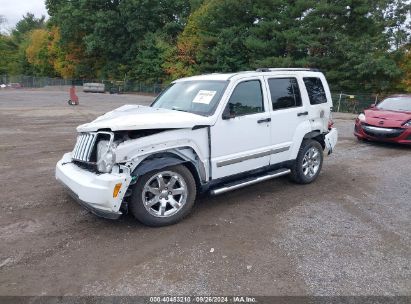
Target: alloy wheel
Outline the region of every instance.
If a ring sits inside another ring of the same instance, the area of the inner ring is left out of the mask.
[[[320,151],[315,147],[310,147],[305,154],[303,159],[302,166],[303,173],[306,177],[310,178],[314,177],[317,173],[320,167],[321,162],[321,158]]]
[[[144,206],[149,213],[157,217],[169,217],[174,215],[183,207],[187,200],[188,188],[184,178],[178,173],[170,171],[164,171],[157,173],[146,182],[143,188],[142,199]]]

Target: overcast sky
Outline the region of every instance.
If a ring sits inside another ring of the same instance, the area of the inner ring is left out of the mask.
[[[45,6],[45,0],[0,0],[0,15],[7,19],[7,24],[3,25],[3,28],[7,29],[13,28],[16,24],[22,17],[22,16],[28,12],[32,13],[37,17],[41,17],[42,14],[48,16]]]

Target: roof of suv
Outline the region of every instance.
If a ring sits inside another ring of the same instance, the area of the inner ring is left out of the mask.
[[[179,79],[174,82],[184,81],[205,80],[216,80],[225,81],[238,78],[258,76],[265,75],[263,76],[279,75],[277,74],[288,75],[303,74],[309,76],[315,75],[322,74],[319,70],[315,69],[301,68],[261,68],[263,69],[258,69],[254,71],[244,71],[233,73],[218,73],[206,74],[189,77]]]

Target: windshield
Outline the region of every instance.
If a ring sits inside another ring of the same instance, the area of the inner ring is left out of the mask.
[[[226,81],[185,81],[181,82],[178,82],[171,85],[160,95],[156,99],[151,106],[155,108],[162,108],[193,113],[205,116],[209,116],[213,114],[228,82]]]
[[[376,106],[379,109],[395,111],[407,111],[411,112],[411,96],[404,96],[402,97],[391,97],[384,100]]]

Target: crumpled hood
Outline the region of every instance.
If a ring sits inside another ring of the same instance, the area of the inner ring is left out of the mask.
[[[89,123],[84,124],[77,127],[77,132],[87,132],[96,131],[100,129],[111,129],[112,131],[127,130],[152,129],[168,129],[191,128],[197,125],[210,125],[210,118],[190,113],[164,109],[135,105],[125,105],[101,116]]]
[[[376,108],[371,108],[364,111],[366,118],[366,123],[372,125],[386,127],[400,127],[407,121],[411,120],[411,112],[401,112],[384,110]]]

